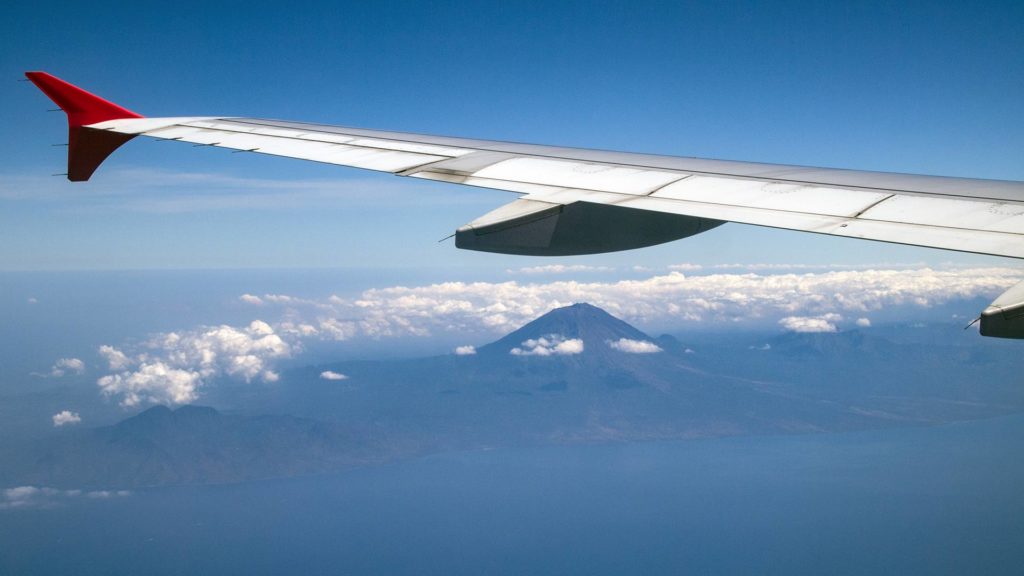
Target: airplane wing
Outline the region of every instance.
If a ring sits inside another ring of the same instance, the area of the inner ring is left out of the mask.
[[[514,254],[543,255],[590,254],[643,247],[690,236],[730,222],[1024,259],[1024,182],[954,178],[686,158],[447,137],[250,118],[212,117],[145,118],[43,72],[30,72],[25,75],[69,114],[69,180],[87,180],[103,160],[125,141],[141,136],[388,172],[396,175],[511,191],[520,195],[516,200],[465,225],[455,233],[459,248]],[[982,334],[1024,338],[1024,301],[1005,303],[1007,293],[982,314]]]

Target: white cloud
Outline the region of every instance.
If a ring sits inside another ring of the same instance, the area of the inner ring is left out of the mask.
[[[18,486],[3,490],[3,496],[0,500],[0,509],[23,508],[41,505],[47,497],[57,495],[60,491],[48,488],[43,488],[32,486]]]
[[[789,316],[779,320],[779,324],[788,331],[804,333],[827,332],[837,332],[836,322],[843,320],[840,315],[832,313],[814,317]]]
[[[663,350],[651,341],[636,340],[625,338],[621,338],[618,340],[608,342],[609,346],[614,349],[622,352],[634,354],[648,354],[661,352]]]
[[[268,366],[272,360],[290,357],[298,347],[285,342],[266,321],[255,320],[243,329],[224,325],[180,333],[173,332],[159,335],[148,341],[145,346],[146,351],[131,357],[111,347],[101,349],[111,366],[119,366],[121,371],[100,378],[97,383],[104,395],[120,397],[122,406],[135,406],[143,402],[177,404],[192,402],[198,398],[200,388],[210,379],[224,375],[249,381],[258,377],[267,382],[277,381],[279,375]]]
[[[98,499],[110,499],[130,496],[132,492],[125,490],[111,490],[85,491],[78,489],[59,489],[48,487],[32,486],[28,485],[7,488],[0,492],[0,509],[51,508],[69,499],[84,497]]]
[[[345,380],[349,377],[340,373],[328,370],[321,372],[320,377],[322,379],[332,381],[336,381]]]
[[[86,368],[84,362],[77,358],[61,358],[55,362],[48,374],[41,374],[35,373],[35,375],[45,377],[62,377],[70,372],[79,375],[83,374]]]
[[[103,345],[99,347],[99,353],[107,362],[110,370],[123,370],[131,364],[131,360],[121,351],[109,345]]]
[[[863,317],[862,318],[858,318],[856,321],[856,325],[859,327],[869,327],[871,326],[871,322],[869,318]]]
[[[677,264],[669,265],[668,269],[672,271],[686,272],[693,271],[698,271],[703,269],[703,265],[688,263],[681,263]]]
[[[464,355],[472,355],[476,354],[476,350],[474,346],[470,345],[462,345],[464,346],[459,346],[455,348],[454,353],[461,356]]]
[[[613,267],[603,266],[579,265],[570,265],[555,264],[551,265],[546,265],[518,268],[520,269],[507,269],[506,272],[510,274],[523,274],[530,275],[553,274],[559,274],[585,272],[611,272],[615,270]]]
[[[30,297],[27,299],[27,303],[31,305],[33,305],[38,303],[38,299],[34,297]]]
[[[239,299],[241,302],[254,305],[263,305],[263,300],[258,296],[246,293],[240,296]]]
[[[53,415],[52,420],[54,427],[60,427],[71,424],[76,424],[81,422],[81,416],[76,412],[72,412],[68,410],[65,410]]]
[[[98,490],[96,491],[89,491],[84,493],[84,496],[93,499],[106,499],[129,496],[132,492],[125,490]]]
[[[565,339],[563,335],[552,334],[538,339],[530,339],[521,343],[520,347],[515,347],[510,350],[510,354],[520,356],[541,356],[564,355],[573,355],[582,353],[584,349],[584,342],[580,339]]]
[[[161,361],[140,363],[134,370],[100,377],[97,383],[104,395],[121,397],[120,404],[128,408],[144,402],[174,404],[183,404],[191,402],[198,398],[198,389],[202,382],[202,378],[199,372],[175,368]]]

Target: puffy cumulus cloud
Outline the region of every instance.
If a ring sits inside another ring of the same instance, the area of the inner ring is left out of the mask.
[[[116,373],[101,377],[97,383],[104,395],[120,397],[120,404],[128,407],[147,402],[152,403],[182,404],[194,401],[198,397],[200,388],[210,379],[224,375],[248,381],[259,378],[267,382],[276,382],[280,376],[268,366],[274,360],[290,357],[297,348],[297,344],[289,344],[266,322],[256,320],[243,328],[224,325],[187,332],[173,332],[159,335],[146,342],[141,352],[132,356],[109,346],[101,347],[101,353]]]
[[[321,334],[324,338],[337,341],[342,341],[351,339],[360,332],[361,327],[365,333],[375,334],[378,327],[383,327],[387,323],[380,320],[374,320],[370,319],[363,322],[362,326],[354,322],[331,317],[317,319],[317,326],[308,325],[317,334]],[[383,328],[382,331],[387,332],[389,328]]]
[[[680,263],[667,266],[669,270],[674,271],[685,272],[698,271],[703,269],[703,265],[688,263]]]
[[[81,422],[81,418],[78,413],[67,410],[64,410],[52,416],[52,420],[54,427],[60,427],[71,424],[76,424]]]
[[[58,376],[63,374],[66,370],[77,374],[81,374],[85,372],[85,364],[81,359],[75,358],[60,358],[55,364],[54,371]]]
[[[584,342],[580,339],[566,339],[563,335],[552,334],[538,339],[530,339],[521,343],[520,347],[515,347],[510,350],[510,354],[518,356],[537,356],[570,355],[581,354],[584,350]]]
[[[788,331],[805,333],[824,332],[836,332],[837,328],[836,323],[842,320],[841,315],[832,313],[814,317],[791,316],[780,319],[779,324]]]
[[[258,296],[247,293],[239,296],[239,300],[244,303],[248,304],[257,305],[263,305],[263,300]]]
[[[463,345],[455,348],[454,353],[461,356],[466,355],[472,355],[476,354],[476,350],[474,346],[470,345]]]
[[[872,325],[870,319],[865,317],[861,317],[863,318],[858,318],[856,321],[856,325],[859,327],[869,327]]]
[[[110,370],[123,370],[131,364],[131,361],[126,354],[112,346],[106,345],[99,346],[99,353],[107,362]]]
[[[48,487],[26,485],[8,488],[0,491],[0,510],[7,509],[38,508],[51,508],[58,505],[63,501],[70,499],[82,498],[105,499],[118,498],[130,496],[132,492],[125,490],[107,490],[85,491],[77,489],[59,489]]]
[[[105,396],[121,396],[120,405],[127,407],[136,406],[143,402],[175,404],[183,404],[191,402],[198,398],[198,389],[202,382],[200,374],[196,371],[174,368],[161,361],[144,361],[131,370],[120,373],[103,376],[96,382]]]
[[[661,348],[652,342],[648,341],[628,339],[629,338],[620,338],[619,340],[607,342],[609,346],[614,349],[622,352],[634,354],[648,354],[662,352]]]
[[[523,274],[530,275],[553,274],[579,273],[582,272],[613,272],[615,268],[606,266],[572,265],[552,264],[554,265],[546,265],[518,268],[520,269],[507,269],[506,272],[510,274]]]
[[[348,379],[348,376],[344,374],[328,370],[321,372],[319,377],[324,380],[333,381],[337,381],[344,380]]]
[[[276,330],[284,335],[302,338],[313,337],[321,334],[321,330],[311,324],[299,322],[286,321],[276,325]]]
[[[59,378],[71,373],[78,375],[84,374],[86,368],[85,364],[81,359],[75,358],[60,358],[54,364],[48,373],[33,373],[34,376]]]

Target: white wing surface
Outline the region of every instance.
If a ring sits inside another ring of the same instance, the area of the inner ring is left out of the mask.
[[[710,221],[726,221],[1024,259],[1024,183],[813,168],[612,152],[433,136],[245,118],[135,118],[111,120],[90,125],[89,129],[158,138],[394,173],[400,175],[523,193],[525,200],[560,206],[583,202],[700,218]]]

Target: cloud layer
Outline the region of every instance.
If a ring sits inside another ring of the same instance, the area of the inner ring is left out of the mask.
[[[282,295],[251,296],[244,301],[258,299],[262,307],[273,303],[287,308],[292,317],[279,330],[307,337],[344,340],[359,336],[377,338],[464,333],[494,335],[510,331],[552,309],[578,302],[589,302],[642,327],[680,327],[715,324],[774,323],[785,317],[815,317],[833,313],[861,318],[870,312],[901,306],[923,309],[959,299],[995,296],[1024,278],[1024,271],[1010,268],[943,269],[919,268],[906,270],[836,270],[795,274],[725,273],[691,276],[676,272],[641,279],[612,282],[583,282],[568,280],[545,282],[451,282],[412,287],[400,286],[367,290],[355,297],[334,296],[314,301]]]
[[[796,273],[721,273],[691,276],[677,271],[641,279],[606,282],[553,281],[547,282],[449,282],[418,286],[397,286],[367,290],[355,296],[334,296],[312,299],[283,294],[242,294],[238,300],[271,321],[256,320],[245,327],[219,326],[157,335],[131,351],[103,345],[99,351],[112,372],[97,381],[102,391],[127,407],[149,402],[179,404],[196,400],[203,386],[218,377],[274,382],[279,378],[273,364],[299,352],[305,339],[333,341],[444,336],[461,339],[473,335],[484,340],[508,333],[552,309],[586,301],[646,330],[722,326],[775,325],[788,331],[831,332],[854,326],[868,327],[875,312],[898,307],[926,309],[956,300],[980,297],[992,298],[1024,278],[1024,271],[1010,268],[917,268],[900,270],[836,270]],[[521,356],[579,354],[584,343],[557,334],[524,342],[509,352]],[[627,353],[654,353],[654,343],[619,340],[608,345]],[[476,348],[459,346],[454,353],[467,355]]]

